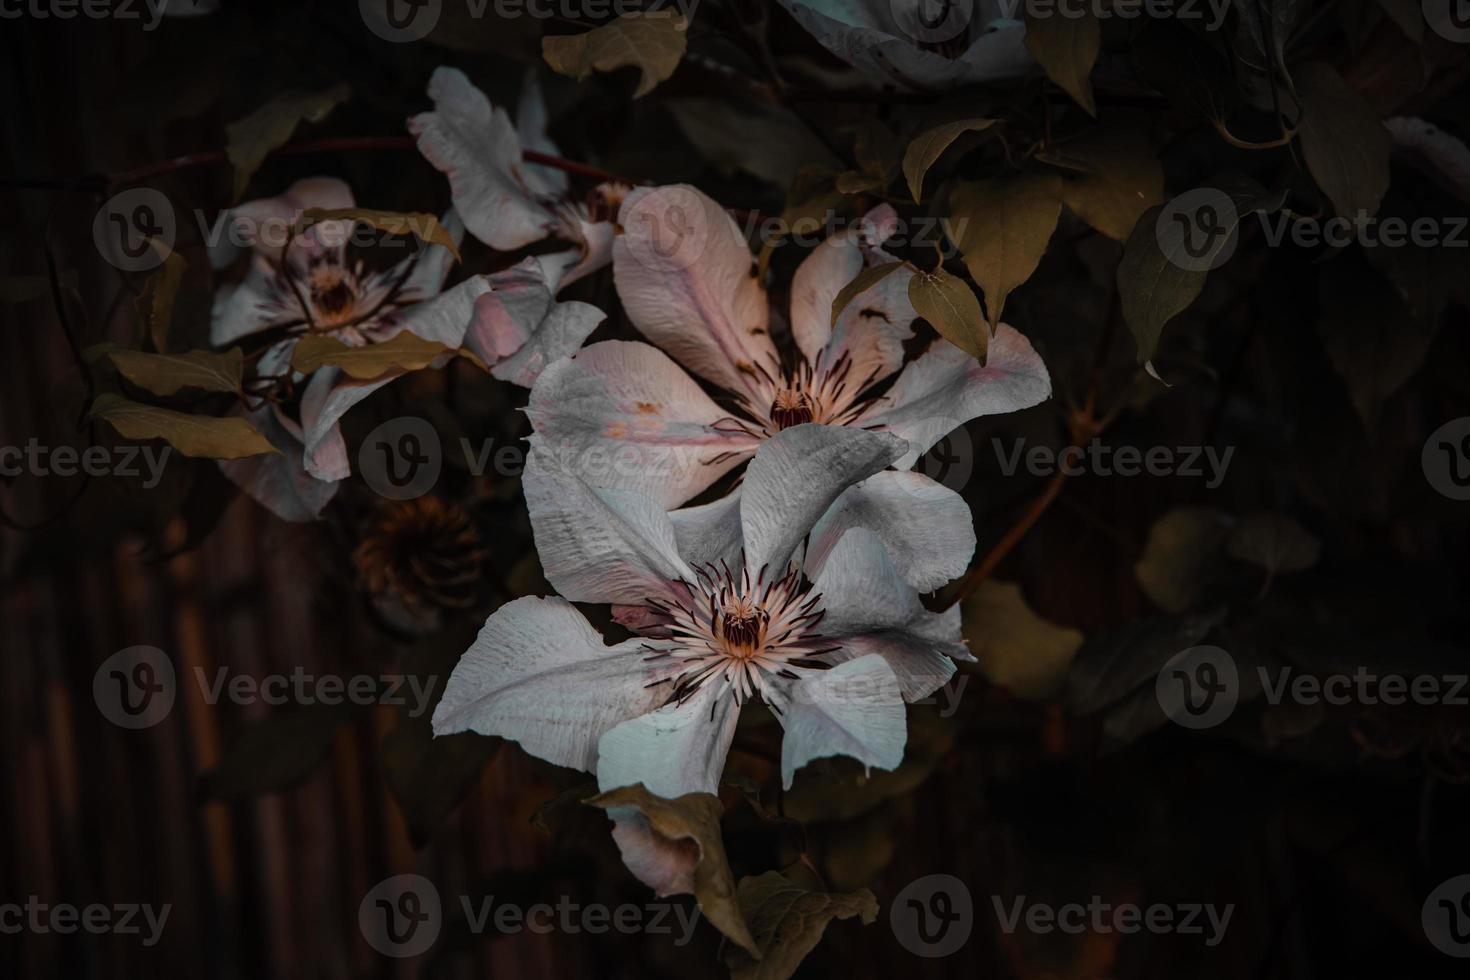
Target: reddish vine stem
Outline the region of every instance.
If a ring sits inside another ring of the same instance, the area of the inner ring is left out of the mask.
[[[967,574],[944,609],[953,607],[972,595],[1040,519],[1057,498],[1069,474],[1068,467],[1058,467],[1042,492],[1025,512]],[[1121,409],[1121,404],[1102,418],[1097,417],[1097,404],[1101,377],[1118,319],[1116,315],[1108,318],[1095,353],[1084,404],[1080,409],[1074,408],[1068,420],[1069,446],[1061,455],[1080,448],[1107,429]]]
[[[189,168],[222,163],[228,160],[227,150],[219,149],[180,156],[123,172],[80,181],[33,178],[0,179],[0,186],[39,189],[99,189],[109,194],[118,188]],[[281,156],[359,150],[401,150],[415,148],[414,138],[407,136],[363,137],[325,139],[285,145],[272,151],[270,156]],[[595,180],[636,185],[642,182],[555,155],[527,149],[522,151],[523,160]]]

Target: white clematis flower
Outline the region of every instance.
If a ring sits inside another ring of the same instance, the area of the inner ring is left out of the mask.
[[[906,364],[905,348],[916,314],[908,298],[909,269],[896,270],[850,301],[833,325],[832,300],[865,267],[893,261],[880,244],[894,233],[898,218],[887,204],[868,213],[856,226],[823,242],[802,262],[792,283],[790,327],[800,358],[784,365],[770,334],[768,301],[739,228],[715,201],[689,186],[675,186],[632,191],[623,204],[614,252],[614,281],[630,320],[657,348],[646,343],[610,341],[593,345],[548,368],[534,386],[527,410],[539,440],[578,461],[592,483],[639,491],[672,508],[686,502],[750,459],[760,445],[790,426],[810,422],[888,431],[907,440],[910,450],[897,462],[905,470],[956,426],[977,417],[1014,411],[1039,403],[1051,394],[1047,370],[1024,336],[1003,323],[991,341],[985,366],[943,339]],[[720,401],[710,398],[685,369],[724,390]]]
[[[577,349],[604,316],[588,303],[555,303],[539,266],[532,262],[493,276],[474,276],[444,291],[453,258],[447,249],[433,244],[385,271],[372,271],[347,257],[355,222],[324,221],[295,236],[288,232],[305,210],[353,208],[352,191],[340,179],[314,178],[297,182],[283,196],[242,204],[231,213],[237,228],[250,232],[251,264],[243,282],[222,288],[214,300],[210,343],[221,348],[264,333],[267,345],[256,366],[257,377],[290,377],[292,355],[298,339],[309,334],[328,335],[351,347],[382,342],[404,331],[455,348],[464,346],[477,353],[496,375],[528,387],[543,366]],[[303,387],[298,420],[272,402],[245,414],[281,453],[221,462],[222,471],[265,506],[286,520],[315,520],[351,469],[338,422],[352,406],[398,376],[395,372],[366,382],[353,379],[332,365],[316,371]],[[464,228],[452,210],[442,222],[458,244]]]
[[[876,81],[894,83],[908,89],[934,90],[1021,77],[1031,71],[1035,64],[1024,44],[1025,25],[1019,16],[1019,4],[998,0],[779,0],[784,8],[828,50]]]
[[[542,448],[533,448],[523,482],[543,569],[562,597],[516,599],[495,612],[454,670],[432,720],[436,736],[469,730],[516,740],[532,754],[557,764],[594,772],[603,791],[640,782],[660,797],[716,791],[741,707],[757,695],[776,712],[785,730],[780,769],[788,787],[797,769],[814,759],[843,754],[888,770],[900,763],[907,733],[901,692],[941,661],[965,656],[957,611],[939,615],[923,609],[876,533],[862,526],[821,520],[849,488],[881,471],[907,451],[901,439],[862,430],[800,424],[782,432],[755,455],[737,506],[717,514],[669,515],[657,501],[636,493],[591,487]],[[642,637],[607,646],[571,602],[609,603],[641,610]],[[738,526],[731,560],[711,546],[731,513]]]
[[[570,250],[537,257],[553,292],[608,264],[614,230],[609,220],[598,220],[589,205],[568,200],[568,176],[561,171],[523,161],[522,150],[529,149],[556,156],[558,151],[545,134],[546,111],[535,71],[527,72],[519,110],[519,131],[503,108],[497,108],[460,70],[442,66],[433,73],[427,91],[436,108],[411,118],[407,124],[426,160],[449,177],[454,208],[463,216],[469,233],[493,249],[509,252],[549,238],[574,243]],[[625,187],[606,185],[598,188],[598,210],[614,213]]]

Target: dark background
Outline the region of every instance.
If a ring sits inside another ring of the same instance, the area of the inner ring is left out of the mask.
[[[451,908],[460,893],[512,901],[649,902],[653,896],[621,867],[600,813],[574,805],[587,780],[484,738],[429,744],[426,721],[385,706],[345,713],[207,703],[189,683],[166,722],[138,733],[118,730],[98,713],[90,692],[97,665],[128,645],[157,645],[183,670],[343,674],[446,671],[490,609],[513,595],[543,592],[515,479],[451,474],[442,493],[469,511],[485,545],[483,581],[468,611],[444,611],[434,629],[412,636],[381,616],[352,560],[377,506],[363,487],[349,489],[321,525],[286,525],[231,489],[210,463],[175,460],[162,486],[22,477],[0,490],[0,901],[173,903],[162,943],[148,950],[131,936],[0,936],[0,973],[17,977],[719,976],[719,935],[705,925],[683,950],[659,935],[470,936]],[[763,820],[732,788],[724,833],[736,876],[790,867],[804,851],[834,889],[871,888],[882,908],[875,924],[834,923],[798,975],[1069,977],[1463,976],[1463,967],[1429,946],[1419,921],[1423,898],[1444,879],[1470,871],[1470,709],[1273,711],[1246,704],[1222,730],[1132,730],[1112,712],[1132,689],[1103,670],[1109,709],[1082,711],[1073,693],[1027,703],[975,673],[954,718],[913,707],[913,780],[869,795],[841,820],[815,806],[797,827]],[[1324,344],[1354,283],[1376,274],[1360,256],[1267,249],[1252,237],[1165,338],[1171,388],[1142,382],[1110,288],[1120,248],[1066,217],[1039,272],[1007,305],[1007,319],[1033,339],[1055,376],[1057,401],[1016,416],[972,424],[955,449],[974,463],[963,491],[974,507],[982,554],[1023,515],[1046,478],[1000,474],[991,436],[1066,445],[1060,409],[1095,385],[1116,413],[1109,444],[1236,446],[1228,480],[1216,491],[1184,478],[1075,478],[997,570],[1041,616],[1088,636],[1076,665],[1147,663],[1185,631],[1142,593],[1133,570],[1156,519],[1182,503],[1289,516],[1323,542],[1313,569],[1262,585],[1259,569],[1223,564],[1211,640],[1251,658],[1329,671],[1466,668],[1468,507],[1434,493],[1419,468],[1427,433],[1470,410],[1464,293],[1435,307],[1430,342],[1370,427],[1360,418]],[[89,234],[99,195],[72,182],[224,146],[223,127],[282,90],[350,82],[353,99],[297,138],[400,136],[436,64],[459,64],[500,103],[535,57],[539,23],[461,25],[436,42],[388,46],[364,29],[352,4],[257,3],[163,25],[156,33],[109,21],[0,21],[4,106],[0,176],[34,183],[0,188],[0,275],[72,275],[78,298],[64,300],[75,345],[139,342],[132,301],[139,284],[100,261]],[[646,181],[692,180],[733,208],[779,213],[785,189],[712,166],[660,102],[671,94],[746,101],[745,90],[699,59],[747,65],[720,37],[732,17],[711,4],[676,78],[635,104],[628,73],[547,84],[562,154]],[[77,425],[87,393],[74,347],[49,295],[0,306],[0,444],[114,442],[110,429]],[[1439,44],[1424,80],[1403,81],[1403,38],[1381,17],[1358,36],[1330,29],[1310,42],[1386,115],[1421,114],[1466,135],[1465,54]],[[990,896],[1036,900],[1235,903],[1225,943],[1207,949],[1197,936],[1003,935]],[[523,393],[456,368],[391,387],[348,419],[349,441],[410,405],[455,432],[504,443],[524,435]],[[443,178],[409,149],[272,157],[254,178],[248,198],[275,194],[300,175],[340,174],[366,206],[438,212],[449,203]],[[413,871],[433,878],[451,910],[435,952],[404,964],[374,954],[357,930],[358,901],[381,878]],[[964,880],[975,902],[975,931],[958,954],[922,961],[897,944],[887,902],[913,879],[941,871]],[[1171,193],[1231,165],[1265,178],[1290,164],[1287,153],[1250,156],[1223,146],[1152,97]],[[229,167],[206,164],[150,179],[178,205],[214,214],[230,200]],[[210,281],[196,232],[180,225],[190,265],[175,320],[197,346],[206,343]],[[838,149],[837,123],[907,108],[840,101],[804,105],[800,114]],[[773,47],[836,68],[786,14],[771,10]],[[1465,210],[1396,164],[1393,199]],[[607,272],[571,292],[614,308]],[[1464,288],[1464,253],[1444,257],[1446,292]],[[731,759],[759,775],[760,730]],[[508,261],[471,246],[466,268],[480,272]],[[799,255],[775,260],[775,302]],[[618,314],[592,338],[633,336]],[[1108,49],[1127,68],[1129,44]],[[1380,357],[1401,351],[1391,331]]]

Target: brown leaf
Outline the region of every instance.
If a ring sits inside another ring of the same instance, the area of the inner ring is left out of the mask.
[[[915,272],[908,285],[909,300],[918,314],[930,323],[942,337],[981,362],[985,362],[990,333],[978,300],[968,284],[940,268],[931,273],[920,270]]]
[[[901,262],[891,262],[865,268],[851,281],[840,290],[833,300],[832,305],[831,324],[835,326],[841,313],[849,303],[859,295],[876,285],[890,274],[907,263]]]
[[[725,853],[719,824],[724,810],[717,796],[704,793],[690,793],[671,800],[658,797],[639,784],[603,793],[585,802],[605,810],[618,822],[613,834],[630,867],[656,868],[668,874],[656,883],[643,879],[661,895],[693,893],[703,913],[723,934],[757,960],[761,956],[737,902],[734,881]]]
[[[759,876],[742,878],[738,890],[739,905],[759,947],[759,960],[741,949],[730,948],[725,953],[733,980],[787,980],[821,939],[828,924],[835,919],[859,918],[866,925],[876,921],[879,904],[867,888],[845,893],[818,892],[804,888],[778,872],[770,871]]]
[[[999,324],[1007,295],[1032,275],[1045,251],[1060,214],[1062,199],[1062,180],[1056,174],[1027,174],[956,185],[950,197],[951,216],[946,222],[946,231],[961,249],[968,270],[984,292],[991,331]]]
[[[544,37],[542,41],[543,58],[552,69],[579,81],[589,76],[594,70],[606,72],[629,66],[638,67],[640,79],[633,98],[645,96],[658,84],[671,76],[685,53],[687,40],[687,22],[670,11],[658,11],[653,13],[622,15],[612,22],[582,34]]]
[[[992,119],[968,118],[943,124],[932,128],[919,135],[909,145],[903,159],[902,167],[904,175],[915,203],[921,200],[923,181],[928,171],[950,145],[964,132],[979,132],[990,128],[997,121]]]
[[[313,208],[304,212],[297,221],[293,233],[298,234],[315,224],[326,221],[357,221],[392,235],[411,235],[424,242],[440,245],[448,249],[457,261],[461,261],[460,252],[450,233],[434,215],[423,212],[406,213],[362,208],[318,209]]]
[[[1091,115],[1096,116],[1096,107],[1090,83],[1090,74],[1096,62],[1100,48],[1101,34],[1098,18],[1086,4],[1070,5],[1059,3],[1044,16],[1036,16],[1028,3],[1025,18],[1025,46],[1050,79],[1065,91]]]
[[[245,117],[227,125],[227,156],[234,169],[233,200],[239,200],[243,195],[251,178],[269,153],[287,142],[300,122],[319,122],[350,96],[350,87],[344,83],[323,91],[312,93],[291,93],[279,96]]]
[[[94,402],[88,417],[106,420],[124,437],[132,439],[162,438],[185,456],[220,459],[232,459],[277,452],[267,439],[246,420],[238,416],[222,417],[190,414],[132,401],[111,393],[103,393]]]
[[[306,335],[297,342],[292,355],[292,369],[309,375],[325,366],[339,366],[351,378],[364,381],[378,379],[390,374],[419,370],[427,367],[440,358],[457,355],[466,357],[483,366],[478,357],[467,350],[452,348],[438,342],[421,338],[405,329],[386,341],[358,347],[349,346],[330,336],[319,334]]]

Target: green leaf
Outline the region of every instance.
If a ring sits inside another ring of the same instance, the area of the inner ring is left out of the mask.
[[[461,256],[451,234],[434,215],[423,212],[406,213],[362,208],[330,209],[313,209],[304,212],[297,220],[293,233],[298,234],[315,224],[326,221],[356,221],[392,235],[413,236],[424,242],[443,246],[460,262]]]
[[[292,369],[310,375],[324,366],[339,366],[350,378],[366,381],[425,368],[441,357],[459,355],[484,365],[472,352],[421,338],[406,329],[385,341],[354,347],[325,334],[313,334],[302,337],[297,343],[292,353]]]
[[[962,608],[965,636],[986,677],[1018,697],[1029,700],[1045,700],[1056,694],[1065,684],[1069,666],[1085,636],[1078,630],[1059,626],[1037,615],[1026,602],[1019,586],[990,579],[983,582],[977,592],[964,601]]]
[[[1375,216],[1389,185],[1392,137],[1368,101],[1345,82],[1333,67],[1322,63],[1308,63],[1299,69],[1303,114],[1297,132],[1309,171],[1340,217],[1356,223],[1362,215]]]
[[[1058,3],[1047,15],[1037,16],[1028,3],[1025,18],[1025,46],[1050,79],[1071,96],[1082,108],[1095,117],[1097,113],[1089,77],[1099,54],[1101,38],[1100,23],[1092,10],[1086,4],[1068,5]]]
[[[857,276],[840,290],[832,301],[831,324],[835,326],[841,313],[853,299],[874,286],[893,272],[907,264],[903,262],[891,262],[873,266],[865,267]]]
[[[1027,174],[1016,177],[1000,178],[957,185],[950,195],[950,217],[946,221],[946,231],[962,252],[967,269],[984,292],[991,330],[999,325],[1007,295],[1031,276],[1043,255],[1059,218],[1062,200],[1062,180],[1056,174]]]
[[[1155,355],[1164,326],[1193,302],[1202,289],[1210,267],[1214,265],[1225,248],[1235,242],[1240,222],[1246,215],[1276,211],[1285,200],[1285,192],[1267,193],[1249,179],[1216,180],[1216,202],[1212,207],[1220,222],[1220,233],[1208,241],[1202,254],[1188,254],[1189,235],[1163,235],[1160,230],[1160,217],[1169,205],[1152,207],[1138,219],[1127,241],[1116,273],[1121,307],[1137,347],[1139,363],[1149,363]]]
[[[669,10],[650,13],[622,15],[612,22],[582,34],[543,37],[542,52],[547,65],[559,73],[580,81],[588,77],[594,70],[606,72],[629,66],[638,67],[640,80],[633,98],[643,97],[673,74],[686,50],[687,22]]]
[[[990,333],[978,300],[968,284],[940,268],[931,273],[920,270],[915,272],[908,285],[909,298],[917,313],[931,324],[942,337],[981,362],[985,362]]]
[[[789,187],[804,167],[819,167],[829,170],[836,170],[841,164],[798,116],[783,106],[708,98],[681,98],[664,102],[686,137],[703,158],[727,177],[741,171],[784,188]]]
[[[107,421],[122,436],[132,439],[162,438],[184,455],[199,458],[232,459],[277,452],[267,439],[246,420],[238,416],[222,417],[190,414],[132,401],[111,393],[103,393],[93,403],[89,417]]]
[[[726,959],[733,980],[787,980],[821,939],[830,921],[858,917],[865,925],[877,920],[878,904],[872,893],[866,889],[843,893],[831,893],[808,890],[775,870],[758,876],[742,878],[738,888],[739,905],[759,948],[759,960],[742,949],[727,948]]]
[[[1171,613],[1183,613],[1196,605],[1212,581],[1221,547],[1232,526],[1229,516],[1212,507],[1187,506],[1170,511],[1154,523],[1149,532],[1143,554],[1134,567],[1136,577],[1145,594],[1160,608]]]
[[[161,244],[156,239],[149,242],[155,249],[164,253],[163,264],[148,277],[135,301],[135,308],[142,324],[157,351],[162,352],[167,351],[174,306],[187,264],[181,253],[175,250],[162,249]]]
[[[287,142],[300,122],[320,122],[338,105],[346,101],[350,95],[350,87],[343,82],[324,91],[312,93],[291,93],[279,96],[247,116],[227,125],[227,156],[234,169],[233,199],[238,201],[243,195],[251,178],[269,153]]]
[[[132,382],[155,394],[167,396],[186,388],[215,392],[237,392],[243,380],[243,353],[239,347],[223,353],[201,350],[190,351],[182,354],[155,354],[130,350],[114,350],[107,354],[122,375]]]
[[[1041,154],[1038,159],[1081,172],[1078,176],[1066,178],[1063,187],[1063,201],[1070,210],[1096,230],[1119,242],[1126,242],[1144,211],[1164,201],[1164,183],[1162,169],[1142,127],[1132,126],[1098,128],[1081,139],[1066,143],[1059,153]]]
[[[714,926],[749,956],[759,959],[760,953],[736,897],[736,890],[723,845],[720,826],[723,809],[718,797],[708,793],[690,793],[671,800],[655,796],[640,784],[597,795],[585,802],[605,810],[630,808],[639,814],[639,829],[649,834],[649,845],[659,852],[661,862],[688,863],[688,881],[679,885],[679,893],[692,890],[701,910]],[[626,853],[632,842],[627,838],[618,842]],[[630,815],[619,815],[619,821],[635,819]]]
[[[1267,512],[1245,516],[1233,527],[1226,542],[1226,551],[1232,557],[1256,564],[1272,573],[1301,571],[1314,566],[1320,555],[1321,541],[1294,520]]]
[[[921,134],[910,143],[903,157],[902,169],[911,194],[916,203],[921,201],[923,181],[928,171],[950,145],[963,133],[985,131],[996,123],[994,119],[968,118],[943,124],[930,129]]]

